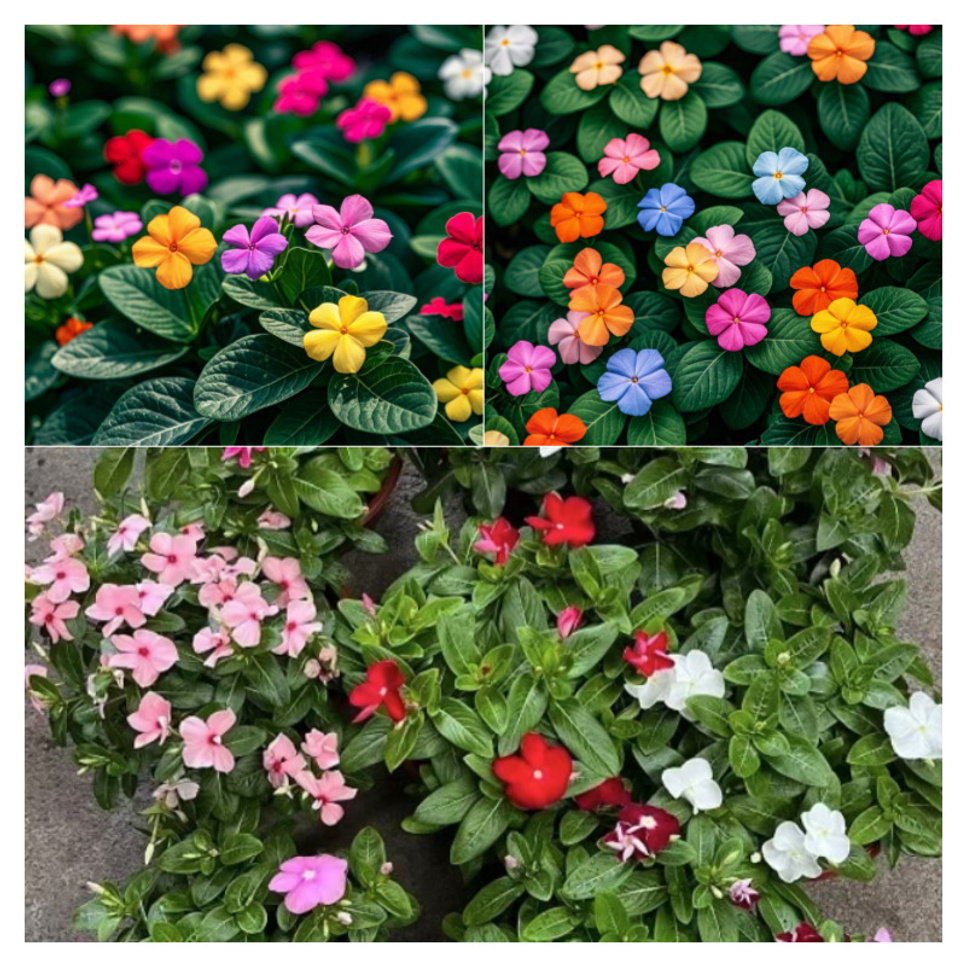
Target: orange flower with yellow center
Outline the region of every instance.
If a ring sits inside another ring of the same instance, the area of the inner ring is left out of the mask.
[[[806,266],[796,271],[790,280],[790,287],[796,291],[793,297],[793,306],[798,315],[809,316],[828,308],[831,303],[840,298],[856,299],[858,295],[858,285],[856,275],[851,268],[843,268],[834,260],[824,259],[810,267]]]
[[[619,338],[628,332],[634,321],[634,311],[628,306],[621,305],[622,295],[617,289],[607,285],[585,286],[573,293],[568,307],[573,311],[587,314],[579,323],[578,338],[587,345],[596,346],[606,345],[611,335]]]
[[[578,417],[568,414],[558,415],[556,410],[549,407],[538,411],[527,421],[526,428],[529,434],[524,441],[525,446],[566,446],[579,441],[586,433],[586,425]]]
[[[603,213],[608,206],[601,196],[593,191],[583,194],[576,192],[567,192],[562,197],[562,201],[551,208],[550,225],[555,228],[558,239],[564,243],[575,241],[579,238],[594,237],[602,231],[604,226]]]
[[[717,278],[719,271],[714,255],[699,242],[691,242],[686,247],[676,246],[665,258],[666,267],[662,273],[663,285],[670,290],[679,290],[684,297],[694,297],[705,292],[710,282]]]
[[[813,425],[823,425],[830,420],[829,412],[831,401],[839,395],[848,391],[848,379],[844,372],[832,369],[829,361],[817,356],[808,356],[797,366],[787,367],[779,377],[776,387],[783,392],[779,399],[780,408],[789,420],[803,415],[806,422]]]
[[[875,394],[869,385],[863,383],[855,386],[833,399],[829,411],[831,419],[836,421],[836,432],[841,441],[847,445],[876,446],[882,441],[884,434],[882,427],[892,421],[892,408],[884,396]]]
[[[810,322],[812,330],[821,334],[821,342],[825,350],[841,357],[846,352],[858,352],[868,347],[872,341],[871,330],[877,326],[877,316],[866,306],[856,304],[852,299],[842,298],[831,303],[828,308],[817,313]]]
[[[842,84],[852,84],[858,82],[867,72],[867,62],[875,52],[875,41],[867,32],[855,30],[853,25],[828,25],[824,32],[813,37],[809,42],[807,53],[812,62],[813,71],[819,80],[826,82],[837,80]]]
[[[156,215],[147,226],[148,235],[139,239],[131,248],[134,264],[142,268],[156,268],[157,281],[164,287],[171,290],[184,288],[191,282],[193,271],[192,266],[205,264],[211,259],[217,248],[217,243],[210,230],[201,227],[200,219],[184,207],[174,205],[167,215]]]
[[[378,80],[367,83],[363,92],[363,97],[374,100],[388,108],[391,112],[390,123],[394,123],[400,119],[407,121],[415,120],[425,114],[427,107],[426,99],[421,93],[421,87],[416,78],[405,72],[395,72],[389,81]]]
[[[567,271],[562,281],[566,287],[575,291],[572,295],[586,286],[594,287],[602,285],[618,288],[625,283],[625,273],[620,267],[612,263],[603,263],[602,257],[598,251],[592,248],[584,248],[574,259],[573,267]]]

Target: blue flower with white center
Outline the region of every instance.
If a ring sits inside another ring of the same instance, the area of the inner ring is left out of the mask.
[[[608,361],[606,371],[600,376],[597,386],[600,399],[609,402],[616,402],[620,411],[630,416],[642,416],[650,410],[653,401],[669,394],[672,388],[671,377],[664,368],[664,360],[660,352],[652,349],[635,350],[626,348],[615,353]]]
[[[658,234],[669,237],[676,235],[682,226],[684,219],[690,217],[695,212],[695,203],[684,189],[670,182],[659,188],[651,188],[637,206],[642,209],[636,218],[644,231],[656,230]]]
[[[777,154],[772,151],[766,151],[760,154],[753,166],[753,172],[757,177],[752,186],[756,196],[762,204],[776,205],[784,199],[791,199],[804,190],[806,182],[802,176],[809,166],[809,159],[794,148],[784,147]]]

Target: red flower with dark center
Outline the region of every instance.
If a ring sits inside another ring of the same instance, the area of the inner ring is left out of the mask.
[[[353,688],[348,700],[352,706],[362,709],[352,722],[357,723],[369,718],[382,706],[394,722],[402,721],[406,716],[406,708],[399,691],[405,682],[403,673],[394,661],[387,659],[367,667],[367,680]]]
[[[616,852],[621,862],[625,863],[633,859],[642,861],[655,855],[667,847],[672,837],[680,833],[680,825],[675,816],[664,810],[653,806],[632,804],[623,808],[619,815],[615,829],[603,838],[604,844]]]
[[[424,305],[420,308],[420,315],[439,315],[450,319],[454,321],[463,321],[464,317],[464,307],[462,303],[457,303],[447,304],[444,298],[437,296],[432,299],[428,304]]]
[[[792,942],[826,942],[820,933],[811,925],[803,922],[798,925],[793,932],[786,932],[776,936],[776,941],[785,943]]]
[[[623,659],[645,677],[649,677],[660,670],[672,668],[674,664],[667,654],[668,640],[667,635],[663,630],[652,636],[647,635],[643,630],[638,630],[635,634],[635,645],[631,648],[626,648],[623,652]]]
[[[586,500],[577,496],[572,496],[565,499],[554,493],[546,494],[543,507],[544,517],[531,516],[526,518],[526,522],[535,529],[543,532],[543,542],[548,545],[566,544],[575,548],[587,545],[593,540],[596,532],[592,516],[592,505]]]
[[[442,267],[453,268],[458,279],[469,284],[479,284],[483,278],[483,217],[475,218],[471,212],[462,212],[449,219],[445,227],[448,236],[439,243],[437,251],[437,261]]]
[[[602,783],[589,791],[577,796],[575,802],[579,809],[587,811],[595,811],[602,808],[623,808],[631,804],[631,795],[620,776],[615,776],[606,780]]]
[[[474,544],[474,549],[480,553],[495,553],[495,564],[502,566],[506,561],[510,553],[516,546],[519,541],[519,531],[512,526],[506,519],[501,517],[491,525],[479,524],[480,540]]]
[[[523,736],[518,755],[499,758],[492,765],[493,774],[506,785],[506,796],[516,806],[523,809],[543,809],[562,799],[567,790],[573,769],[573,760],[565,748],[548,744],[540,734],[531,732]]]
[[[106,143],[104,149],[104,158],[114,166],[114,175],[119,182],[126,185],[140,184],[145,176],[148,167],[142,160],[143,152],[156,140],[143,131],[135,129],[122,136],[111,137]]]

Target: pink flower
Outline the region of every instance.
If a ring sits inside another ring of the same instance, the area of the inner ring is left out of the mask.
[[[582,611],[577,606],[569,606],[561,611],[557,617],[557,629],[561,640],[565,640],[575,631],[579,628],[582,622]]]
[[[205,535],[204,524],[199,521],[183,525],[179,531],[180,535],[188,537],[198,543],[204,539]]]
[[[225,604],[235,599],[238,587],[236,579],[231,576],[227,576],[223,579],[207,583],[200,589],[198,598],[201,605],[210,609],[216,610]]]
[[[890,931],[884,928],[880,928],[873,937],[872,942],[895,942]]]
[[[315,605],[309,600],[294,600],[287,605],[286,620],[282,633],[282,643],[272,651],[276,654],[286,654],[290,657],[296,657],[301,653],[310,637],[322,630],[322,622],[315,621],[316,611]]]
[[[861,222],[858,231],[858,242],[864,245],[868,254],[877,261],[882,261],[890,257],[901,257],[908,252],[912,244],[911,232],[916,229],[916,222],[912,215],[887,203],[880,203],[872,208],[867,218]]]
[[[35,512],[27,516],[28,531],[33,539],[43,532],[45,524],[59,517],[64,508],[64,496],[62,492],[53,492],[46,499],[35,505]]]
[[[242,584],[238,589],[234,599],[223,605],[221,617],[225,624],[232,629],[232,639],[242,647],[253,647],[258,645],[261,635],[261,620],[278,612],[278,607],[267,603],[263,598],[259,587],[254,583],[249,581]]]
[[[706,236],[693,239],[708,249],[720,272],[711,284],[718,288],[727,288],[732,286],[739,280],[741,273],[739,266],[747,265],[755,258],[756,252],[752,241],[748,235],[736,235],[733,227],[729,225],[721,225],[707,229]]]
[[[305,228],[313,223],[312,208],[319,203],[318,199],[310,193],[304,193],[297,196],[293,193],[286,193],[279,198],[275,207],[267,208],[262,211],[262,216],[272,216],[281,220],[287,218],[298,228]]]
[[[89,589],[90,579],[86,566],[82,561],[72,558],[52,559],[33,570],[31,578],[32,582],[42,586],[49,585],[45,595],[49,601],[56,604],[64,602],[74,593],[82,593]]]
[[[339,738],[336,733],[324,733],[316,729],[311,729],[306,735],[301,747],[303,752],[314,760],[319,769],[325,771],[338,765],[340,760],[338,749]]]
[[[291,600],[308,598],[312,596],[307,584],[303,577],[298,559],[290,557],[286,558],[266,557],[262,566],[263,575],[280,588],[280,592],[276,601],[278,606],[283,607]]]
[[[419,314],[427,316],[439,315],[454,321],[463,321],[464,317],[464,306],[460,302],[448,304],[442,296],[436,296],[428,304],[421,306]]]
[[[916,221],[919,232],[929,240],[938,241],[942,239],[942,180],[933,180],[926,184],[921,193],[914,198],[911,204],[911,215]]]
[[[355,71],[356,66],[354,60],[350,56],[346,55],[338,45],[330,41],[323,41],[316,42],[310,50],[297,53],[292,60],[292,66],[300,71],[313,71],[335,83],[340,83],[349,79]]]
[[[507,179],[515,180],[522,176],[533,177],[542,173],[546,165],[546,156],[543,151],[549,146],[550,138],[543,130],[529,128],[525,130],[514,130],[503,136],[496,147],[501,153],[497,163],[500,171]]]
[[[780,27],[779,34],[781,50],[794,56],[802,56],[807,53],[809,42],[815,36],[824,32],[826,25],[785,25]]]
[[[604,148],[604,157],[598,161],[598,170],[601,177],[613,176],[615,183],[623,185],[632,181],[641,170],[653,170],[661,163],[658,151],[650,148],[650,141],[639,134],[631,133],[624,139],[612,138]]]
[[[819,189],[810,189],[807,193],[803,191],[791,199],[785,199],[777,205],[778,214],[784,217],[784,223],[787,230],[797,236],[805,235],[809,229],[815,229],[824,225],[830,217],[828,210],[831,198]]]
[[[140,596],[136,587],[129,585],[121,586],[109,583],[99,587],[96,594],[95,602],[84,611],[87,616],[96,621],[108,621],[101,629],[103,637],[110,637],[124,622],[131,628],[139,628],[147,621],[140,608]]]
[[[261,452],[265,451],[266,447],[233,446],[234,447],[225,447],[222,454],[222,461],[225,462],[237,458],[237,463],[240,468],[247,469],[251,467],[252,456],[254,452]]]
[[[313,214],[316,224],[306,231],[306,239],[320,248],[331,250],[334,263],[341,268],[354,269],[361,265],[367,252],[374,253],[380,252],[388,246],[393,236],[388,224],[383,219],[373,218],[373,207],[363,195],[356,194],[346,197],[342,202],[339,211],[328,205],[318,205],[313,208]]]
[[[85,545],[83,538],[79,534],[71,533],[65,533],[51,540],[50,547],[53,553],[45,559],[45,562],[52,563],[58,562],[74,556],[82,551]]]
[[[279,734],[267,747],[263,754],[263,766],[267,773],[270,784],[275,788],[280,788],[288,785],[290,777],[295,777],[306,768],[305,759],[299,754],[292,741],[284,734]]]
[[[284,905],[292,915],[299,915],[310,911],[321,905],[335,905],[345,896],[348,865],[347,860],[328,855],[295,857],[282,862],[277,873],[268,884],[272,892],[285,893]]]
[[[174,591],[173,587],[150,580],[146,580],[136,584],[140,603],[140,610],[146,616],[155,616]]]
[[[25,684],[29,699],[33,708],[39,712],[43,712],[47,709],[43,701],[36,693],[31,690],[30,681],[30,677],[41,677],[46,679],[48,676],[48,670],[44,665],[36,664],[29,664],[24,667]]]
[[[548,342],[556,347],[562,362],[568,365],[577,364],[587,365],[595,360],[603,350],[603,346],[594,346],[586,344],[579,338],[578,331],[580,322],[588,317],[588,313],[569,311],[566,317],[555,320],[550,326],[548,334]]]
[[[760,894],[753,886],[751,878],[739,880],[734,882],[729,891],[729,897],[732,904],[737,907],[749,911],[754,910],[760,898]]]
[[[672,496],[665,500],[663,505],[666,509],[681,510],[686,508],[688,502],[686,494],[682,491],[677,491]]]
[[[499,376],[506,385],[507,392],[513,396],[520,396],[532,392],[543,392],[552,382],[551,368],[557,361],[554,351],[544,346],[536,346],[522,339],[512,346],[507,353],[507,360],[499,369]]]
[[[908,29],[909,33],[913,36],[921,36],[930,33],[932,29],[932,25],[895,25],[897,29],[904,30]]]
[[[142,696],[137,711],[126,718],[132,728],[139,733],[134,741],[134,748],[139,749],[156,740],[163,745],[168,734],[172,715],[171,704],[165,699],[154,692],[149,692]]]
[[[223,710],[214,713],[205,721],[194,715],[182,721],[179,731],[184,741],[182,756],[185,766],[192,768],[206,768],[213,767],[217,772],[227,773],[232,771],[235,763],[233,754],[223,744],[223,736],[234,726],[236,718],[232,710]]]
[[[149,687],[154,684],[162,672],[167,671],[177,662],[178,654],[175,644],[169,639],[149,630],[139,628],[132,636],[116,635],[110,640],[117,652],[108,656],[109,667],[129,669],[135,682],[141,687]]]
[[[376,605],[372,597],[366,593],[363,593],[361,597],[361,602],[365,610],[371,617],[375,617],[377,613]]]
[[[73,196],[62,203],[62,206],[69,209],[74,208],[81,208],[94,201],[99,197],[97,190],[92,184],[84,184]]]
[[[257,524],[260,529],[276,531],[287,529],[291,524],[291,519],[282,512],[269,508],[262,512],[257,520]]]
[[[747,294],[738,289],[730,289],[721,294],[717,302],[709,307],[706,312],[706,326],[711,336],[717,336],[719,346],[728,351],[737,352],[747,346],[755,345],[767,336],[766,324],[772,313],[766,300],[756,293]]]
[[[310,772],[304,771],[294,777],[298,783],[314,801],[313,808],[319,811],[322,823],[327,826],[333,826],[341,820],[345,811],[338,802],[354,799],[357,794],[357,789],[347,786],[343,775],[338,771],[327,771],[318,779]]]
[[[320,72],[313,70],[306,70],[282,79],[277,86],[278,94],[273,106],[274,113],[292,113],[307,118],[318,111],[321,99],[328,92],[328,82]]]
[[[492,524],[480,524],[478,529],[480,538],[474,545],[474,550],[481,554],[490,553],[495,554],[495,565],[503,566],[518,543],[520,535],[518,530],[511,525],[507,519],[500,517]]]
[[[345,140],[351,143],[358,143],[364,140],[377,138],[383,134],[386,126],[392,119],[392,112],[390,108],[370,98],[362,98],[354,107],[346,109],[337,116],[336,125],[343,133]]]
[[[120,522],[116,531],[109,539],[107,544],[108,554],[113,555],[121,551],[129,552],[133,550],[141,534],[151,526],[151,521],[140,514],[132,514]]]
[[[152,552],[143,554],[141,558],[142,565],[148,570],[158,575],[159,582],[172,587],[177,587],[191,576],[194,564],[197,544],[193,537],[182,535],[175,536],[165,533],[157,533],[152,536],[149,546]]]
[[[224,631],[207,628],[203,628],[194,635],[192,646],[195,653],[200,654],[211,652],[204,662],[206,667],[214,667],[220,659],[231,656],[233,652],[230,643],[230,638]]]

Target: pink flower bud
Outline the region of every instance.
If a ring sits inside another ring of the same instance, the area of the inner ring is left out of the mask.
[[[577,606],[569,606],[560,612],[557,617],[557,627],[561,640],[565,640],[582,625],[582,612]]]

